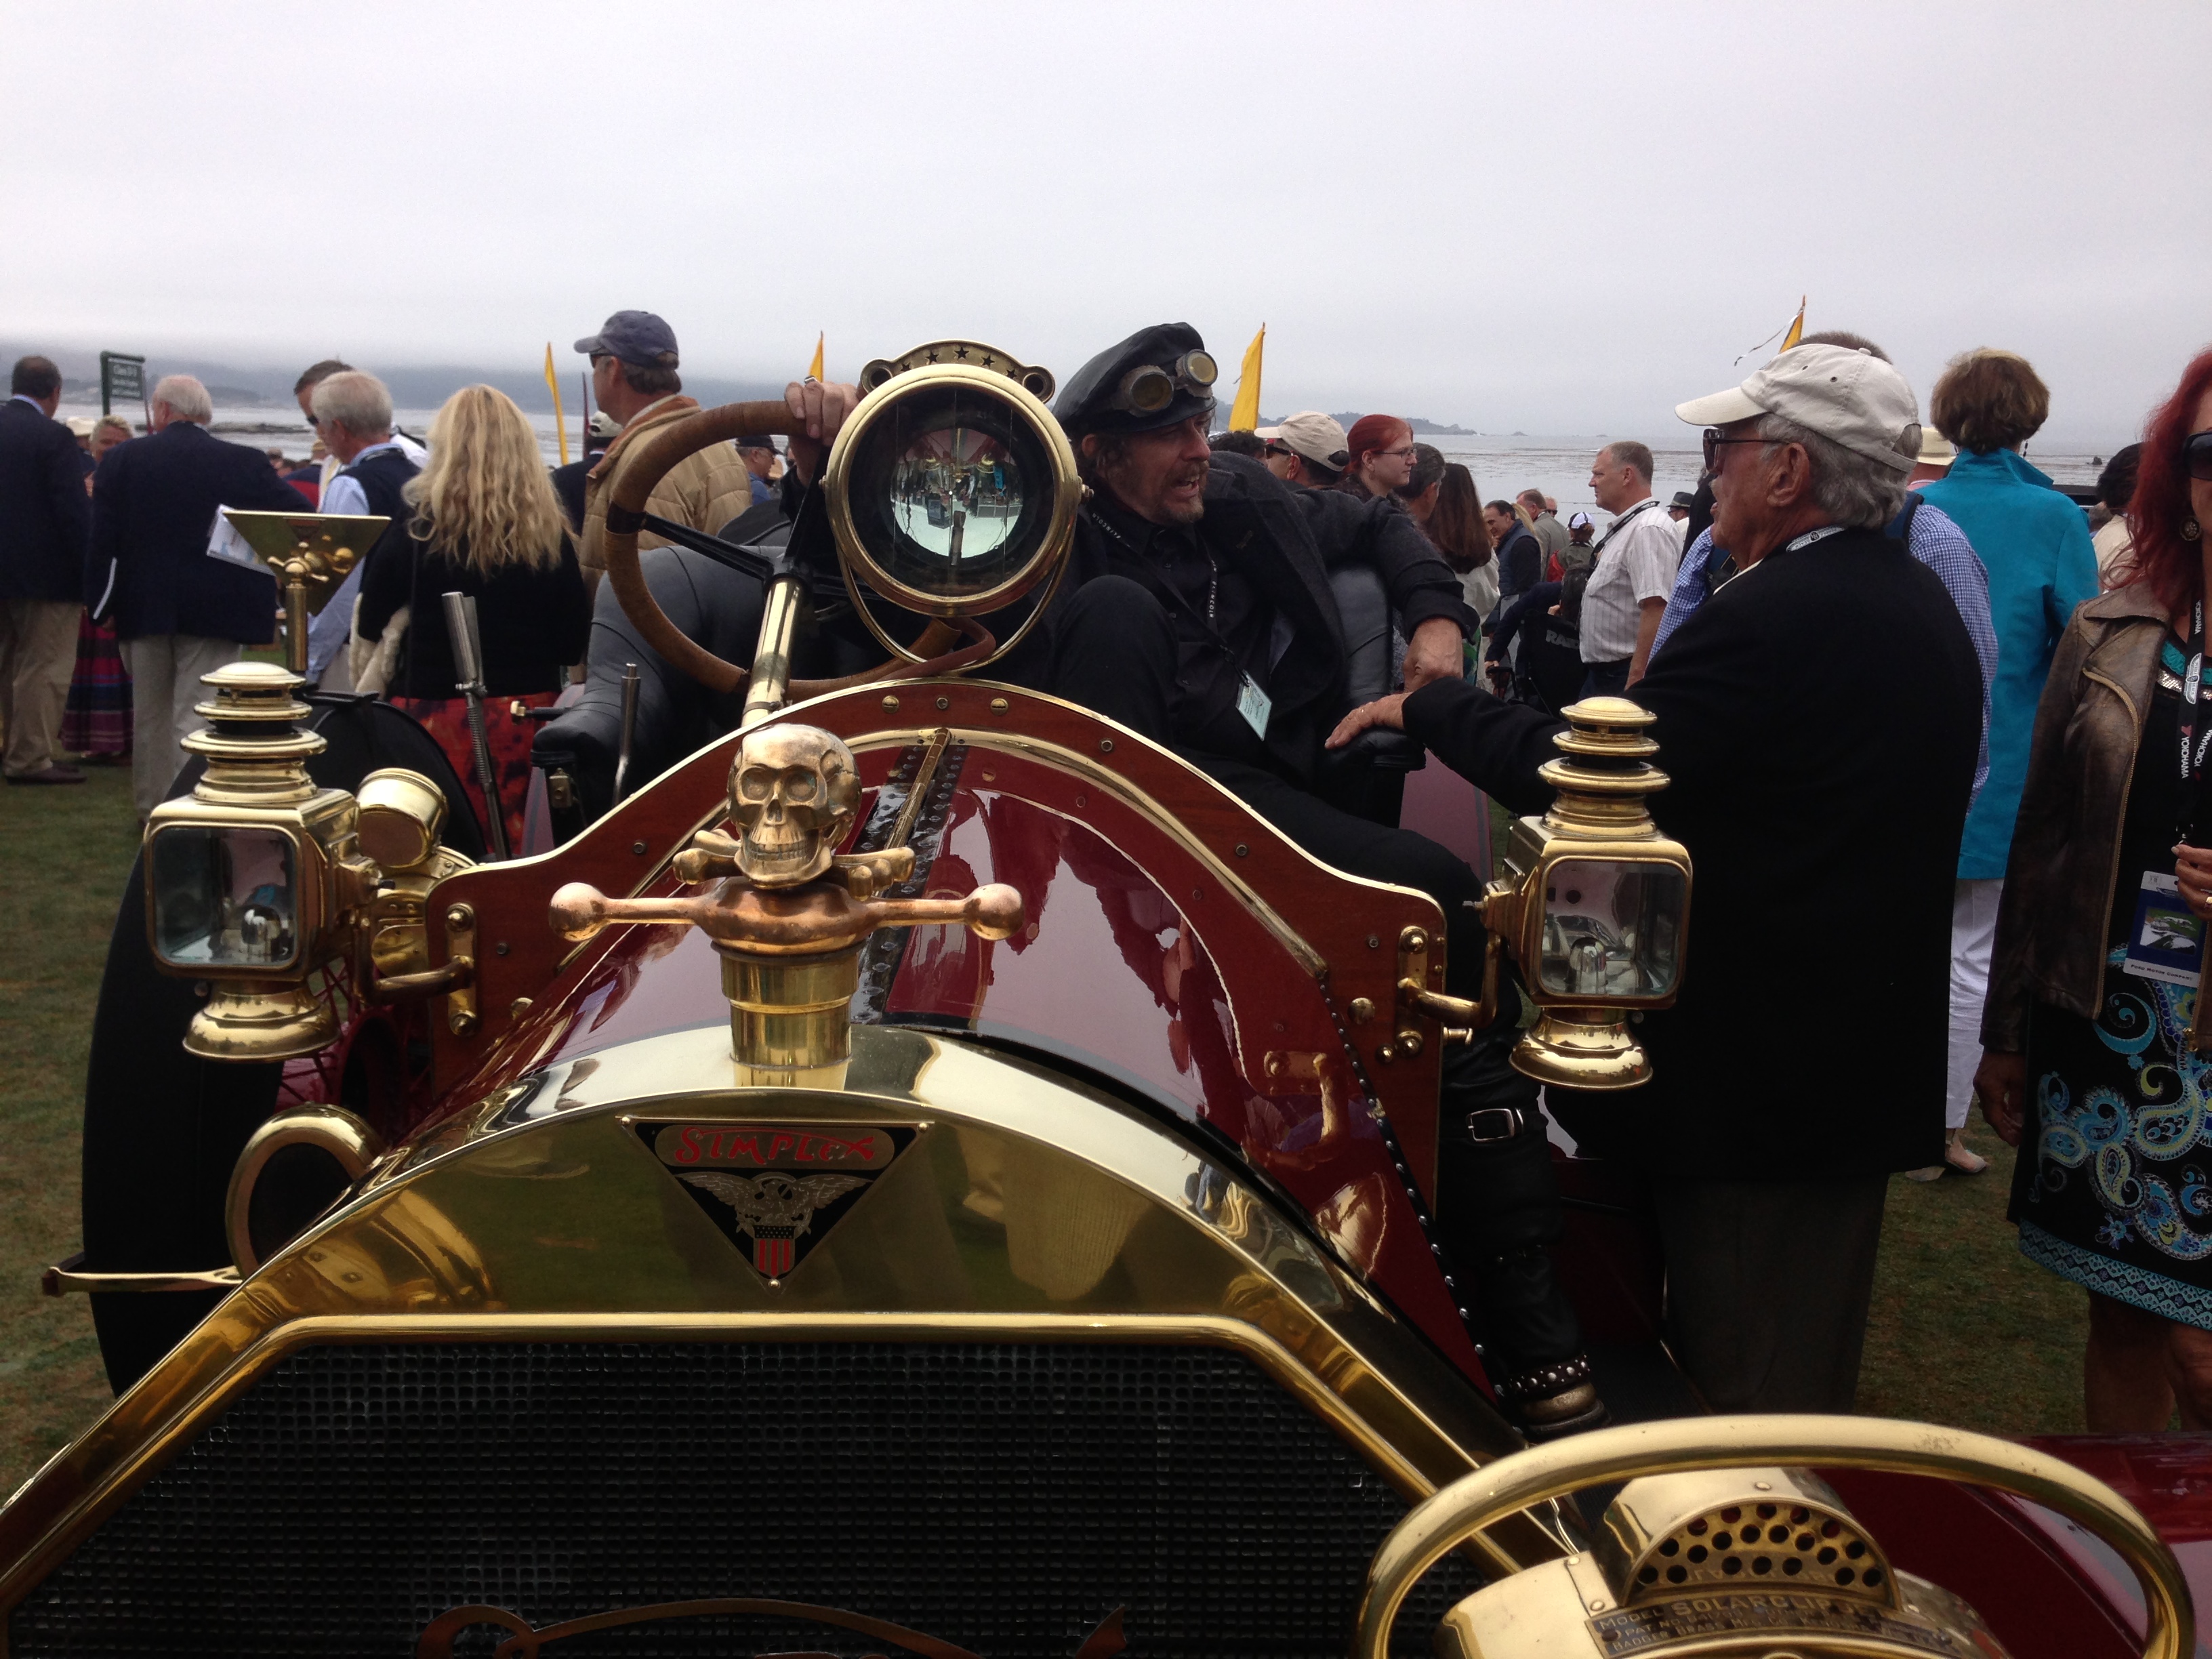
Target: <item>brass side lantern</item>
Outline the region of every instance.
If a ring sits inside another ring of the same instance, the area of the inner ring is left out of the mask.
[[[210,726],[183,741],[208,763],[191,795],[164,802],[151,813],[144,838],[149,943],[161,970],[206,983],[207,1000],[191,1022],[183,1046],[207,1060],[264,1061],[315,1053],[338,1036],[335,1011],[308,988],[316,974],[349,962],[352,994],[380,1004],[447,996],[448,1024],[458,1032],[474,1028],[473,917],[459,905],[442,916],[449,959],[436,969],[428,966],[429,889],[471,861],[439,842],[445,799],[430,778],[396,767],[368,774],[357,793],[317,786],[305,764],[326,742],[297,724],[312,711],[293,696],[301,678],[270,663],[237,662],[204,678],[212,700],[195,706]]]
[[[1587,1090],[1626,1089],[1649,1080],[1651,1063],[1631,1024],[1644,1011],[1669,1007],[1679,993],[1686,939],[1692,869],[1688,849],[1660,834],[1645,800],[1668,781],[1650,761],[1659,747],[1644,732],[1655,717],[1629,699],[1601,696],[1564,709],[1570,729],[1553,739],[1564,754],[1540,770],[1557,793],[1548,812],[1516,820],[1482,907],[1492,945],[1481,1003],[1443,996],[1411,978],[1401,982],[1401,1003],[1446,1022],[1446,1038],[1469,1036],[1496,1017],[1495,956],[1501,948],[1512,953],[1539,1018],[1511,1053],[1514,1067],[1543,1083]]]
[[[301,678],[270,663],[234,663],[205,677],[212,700],[195,706],[210,726],[183,740],[185,750],[206,757],[207,768],[191,795],[164,802],[149,817],[144,844],[149,945],[161,970],[207,981],[209,1000],[192,1019],[184,1046],[205,1059],[264,1060],[313,1053],[337,1036],[332,1012],[307,994],[305,980],[342,949],[344,913],[362,876],[373,886],[374,874],[356,853],[356,802],[350,793],[317,787],[304,763],[325,747],[325,739],[296,726],[311,710],[292,695]]]

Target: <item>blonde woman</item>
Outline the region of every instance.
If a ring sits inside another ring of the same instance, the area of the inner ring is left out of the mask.
[[[446,592],[460,591],[477,599],[487,691],[486,719],[509,844],[519,848],[530,764],[531,726],[508,713],[511,702],[542,707],[557,696],[566,667],[584,657],[591,610],[576,556],[534,432],[514,401],[495,389],[478,384],[457,392],[442,407],[431,427],[428,460],[404,492],[414,510],[405,542],[382,544],[364,569],[356,631],[365,641],[380,641],[402,609],[407,613],[387,684],[390,697],[436,737],[484,814],[441,599]]]

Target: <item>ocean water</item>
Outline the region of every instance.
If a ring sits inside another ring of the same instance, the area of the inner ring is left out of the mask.
[[[1576,510],[1589,512],[1601,528],[1610,518],[1597,509],[1588,486],[1589,466],[1604,437],[1428,434],[1420,441],[1434,444],[1447,458],[1468,465],[1484,501],[1513,496],[1532,487],[1557,500],[1562,520]],[[297,416],[281,405],[216,410],[214,430],[230,441],[264,448],[281,448],[289,459],[305,459],[313,435]],[[1654,490],[1663,501],[1679,490],[1693,489],[1700,468],[1699,449],[1686,444],[1678,448],[1654,449]],[[2027,458],[2061,484],[2093,483],[2102,463],[2100,456],[2043,452],[2030,444]],[[558,464],[560,448],[551,413],[530,415],[548,465]],[[395,412],[396,424],[418,440],[428,435],[435,410],[401,410]],[[580,456],[580,422],[571,410],[567,421],[571,459]],[[60,412],[65,416],[85,412],[66,404]]]

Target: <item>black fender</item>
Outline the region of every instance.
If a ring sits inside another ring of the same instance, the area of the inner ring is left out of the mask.
[[[157,971],[147,940],[143,849],[131,871],[114,927],[94,1018],[86,1089],[81,1177],[84,1272],[204,1271],[229,1264],[222,1205],[230,1176],[245,1141],[276,1108],[282,1064],[204,1061],[183,1050],[183,1034],[204,998],[197,982]],[[352,790],[374,769],[403,765],[432,778],[447,797],[444,843],[476,860],[483,857],[483,832],[462,785],[434,738],[404,713],[370,697],[316,697],[306,724],[329,745],[306,764],[318,785]],[[143,1374],[215,1307],[219,1292],[97,1293],[90,1299],[104,1364],[118,1394]],[[362,1046],[361,1082],[388,1086],[390,1038],[380,1031]],[[189,793],[204,768],[193,757],[171,787],[170,798]],[[356,1045],[358,1030],[348,1030],[340,1042]]]

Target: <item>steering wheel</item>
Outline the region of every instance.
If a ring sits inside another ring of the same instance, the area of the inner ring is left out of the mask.
[[[1844,1416],[1765,1415],[1674,1419],[1596,1431],[1516,1453],[1446,1486],[1409,1512],[1386,1538],[1372,1560],[1356,1628],[1353,1659],[1387,1659],[1391,1629],[1404,1599],[1422,1575],[1449,1551],[1519,1510],[1598,1484],[1656,1475],[1778,1465],[1840,1468],[1950,1479],[2015,1493],[2075,1522],[2117,1551],[2136,1577],[2147,1609],[2144,1659],[2185,1659],[2195,1651],[2194,1618],[2185,1582],[2172,1552],[2136,1510],[2109,1486],[2053,1456],[1992,1437],[1917,1423]],[[1669,1649],[1670,1656],[1722,1650],[1729,1638],[1705,1645]]]
[[[602,550],[608,579],[624,612],[647,643],[675,667],[717,694],[742,690],[750,678],[749,667],[728,662],[694,641],[667,618],[644,579],[637,544],[652,492],[673,467],[695,453],[748,434],[793,434],[799,427],[790,408],[781,400],[761,400],[702,410],[659,428],[622,454],[611,477]],[[838,680],[792,682],[788,696],[796,700],[863,683],[949,672],[990,653],[994,643],[986,631],[971,621],[963,629],[933,620],[914,647],[914,661]],[[963,634],[981,641],[957,650],[950,648]]]

